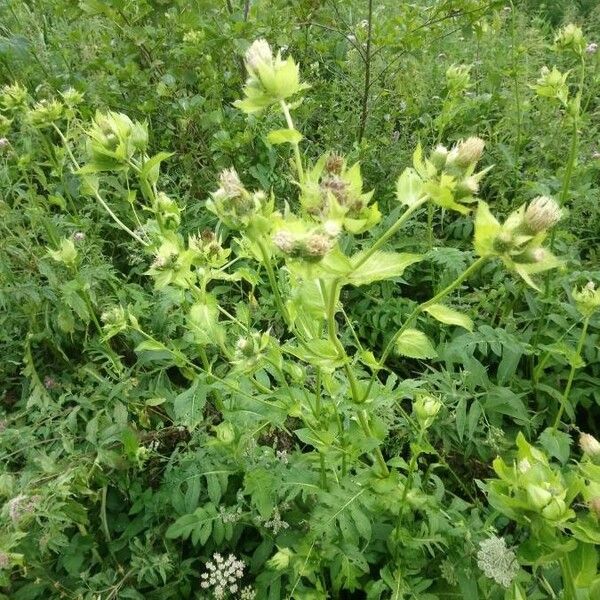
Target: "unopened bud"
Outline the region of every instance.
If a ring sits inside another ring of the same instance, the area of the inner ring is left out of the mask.
[[[235,431],[234,427],[231,423],[227,422],[222,422],[214,427],[215,432],[218,440],[224,444],[231,444],[235,439]]]
[[[235,197],[241,194],[244,189],[244,187],[234,167],[224,170],[220,173],[219,180],[220,186],[225,195],[229,197]]]
[[[497,252],[503,253],[509,250],[513,247],[514,241],[512,234],[505,231],[498,234],[494,240],[493,244],[494,248]]]
[[[459,182],[455,190],[455,194],[457,198],[462,198],[472,196],[477,194],[479,190],[479,184],[476,177],[471,176]]]
[[[446,164],[449,152],[447,148],[440,144],[433,150],[430,156],[429,160],[438,170],[442,170]]]
[[[565,501],[559,498],[553,497],[549,503],[545,507],[542,511],[542,515],[547,519],[555,521],[560,519],[564,515],[566,511],[566,506]]]
[[[328,158],[325,165],[325,168],[327,172],[338,175],[341,174],[344,162],[343,157],[336,153],[332,153]]]
[[[330,237],[323,234],[315,233],[308,237],[304,244],[305,252],[311,257],[323,257],[333,248],[334,243]]]
[[[267,562],[268,566],[276,570],[283,570],[287,568],[290,562],[290,560],[293,556],[293,552],[288,548],[281,549]]]
[[[542,509],[548,505],[552,498],[551,492],[537,485],[531,485],[527,486],[526,490],[528,499],[531,504],[538,510]]]
[[[294,250],[296,246],[296,240],[293,234],[286,230],[279,230],[273,235],[272,239],[273,243],[282,253],[287,254],[291,254]]]
[[[590,511],[596,515],[598,517],[600,517],[600,495],[599,497],[595,497],[590,500],[589,503],[589,507]]]
[[[442,404],[440,400],[432,396],[420,396],[413,404],[413,412],[423,427],[429,427],[438,413],[442,406]]]
[[[591,435],[586,433],[581,433],[579,440],[579,444],[582,451],[586,454],[591,457],[600,457],[600,443],[595,437]]]
[[[341,232],[341,227],[338,222],[331,220],[327,220],[323,225],[323,230],[325,234],[333,238],[338,236]]]
[[[273,54],[270,46],[265,39],[256,39],[248,49],[245,56],[246,65],[250,71],[256,72],[264,65],[270,65],[273,61]]]
[[[541,196],[534,199],[527,208],[524,215],[524,225],[533,235],[549,229],[559,222],[562,216],[562,212],[557,202],[551,197]]]
[[[479,161],[483,153],[485,141],[478,137],[471,137],[460,143],[457,148],[455,159],[455,164],[460,167],[467,167]]]

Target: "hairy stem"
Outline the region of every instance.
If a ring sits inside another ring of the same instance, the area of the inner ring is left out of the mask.
[[[277,308],[288,327],[290,323],[288,313],[280,293],[275,274],[268,249],[263,240],[258,240],[258,245],[263,259],[263,263],[267,272],[268,279],[273,292]]]
[[[560,402],[560,406],[553,425],[553,430],[556,431],[560,423],[567,404],[569,400],[569,396],[576,371],[578,367],[574,364],[572,364],[570,370],[567,382]],[[576,349],[576,356],[580,356],[587,333],[590,318],[588,315],[584,320],[582,329]]]
[[[371,62],[373,7],[373,0],[368,0],[367,35],[366,46],[364,56],[365,69],[364,82],[361,104],[361,112],[357,140],[360,144],[364,136],[368,115],[368,103],[371,84]]]
[[[418,305],[409,315],[403,324],[398,330],[387,344],[379,361],[380,367],[384,365],[386,360],[390,354],[399,338],[419,314],[432,305],[438,302],[457,288],[467,279],[481,267],[487,259],[487,257],[480,257],[470,266],[456,279],[444,289],[430,299]],[[365,401],[369,395],[376,378],[376,372],[374,372],[369,383],[366,393],[362,401]]]
[[[293,142],[292,145],[294,150],[294,154],[297,173],[299,183],[304,183],[304,172],[301,155],[298,142]],[[289,108],[288,104],[282,99],[280,103],[287,125],[289,129],[297,131],[294,124]]]

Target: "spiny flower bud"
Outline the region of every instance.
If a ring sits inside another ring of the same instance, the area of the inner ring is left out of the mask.
[[[449,152],[447,148],[439,143],[432,152],[429,159],[432,164],[439,170],[441,170],[445,167],[448,157]]]
[[[428,427],[432,424],[435,417],[438,413],[442,406],[440,400],[432,396],[420,396],[413,404],[413,411],[415,415],[423,428]]]
[[[528,248],[523,252],[514,257],[514,261],[518,263],[523,263],[527,264],[540,263],[544,261],[549,255],[548,251],[541,247],[536,247],[534,248]]]
[[[579,443],[580,447],[583,452],[591,457],[600,457],[600,443],[595,437],[591,435],[586,433],[582,433],[579,439]]]
[[[562,212],[557,202],[552,198],[545,196],[541,196],[534,199],[527,208],[524,215],[524,224],[529,231],[533,234],[537,234],[550,228],[560,221],[562,216]]]
[[[555,43],[559,48],[570,49],[579,54],[585,48],[585,40],[581,28],[572,23],[570,23],[561,29],[555,38]]]
[[[455,190],[455,197],[460,198],[469,197],[477,194],[479,190],[479,183],[476,177],[471,176],[466,178],[459,182]]]
[[[279,230],[273,235],[272,240],[274,244],[282,253],[287,254],[291,254],[294,250],[296,246],[296,240],[293,234],[286,230]]]
[[[239,195],[244,191],[244,187],[234,167],[222,171],[219,176],[219,180],[220,186],[226,196],[231,197],[235,197]]]
[[[590,511],[594,513],[597,517],[600,517],[600,496],[592,498],[589,502],[589,507]]]
[[[493,245],[495,250],[500,253],[504,253],[511,249],[514,245],[514,241],[513,237],[511,233],[507,231],[503,231],[498,234],[495,239]]]
[[[596,289],[595,282],[590,281],[580,290],[575,289],[571,292],[574,299],[578,310],[584,315],[589,316],[600,309],[600,289]]]
[[[273,54],[269,43],[264,39],[256,39],[248,49],[245,55],[245,59],[248,69],[255,72],[258,71],[261,66],[273,64]]]
[[[479,161],[483,153],[485,141],[478,137],[471,137],[466,140],[458,144],[455,159],[455,164],[460,167],[467,167]]]
[[[327,220],[323,225],[323,230],[325,234],[333,238],[338,236],[341,232],[341,226],[338,222],[331,220]]]
[[[308,237],[305,242],[304,245],[306,252],[310,257],[324,257],[332,248],[335,242],[328,236],[323,234],[315,233]]]
[[[341,174],[343,168],[344,160],[342,156],[336,153],[332,153],[327,159],[325,166],[326,171],[332,174],[336,174],[337,175]]]

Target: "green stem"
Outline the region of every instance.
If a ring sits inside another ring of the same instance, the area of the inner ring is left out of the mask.
[[[125,231],[140,243],[145,246],[150,245],[122,222],[119,218],[110,208],[94,187],[93,192],[94,196],[113,220]],[[66,139],[58,127],[53,123],[52,125],[57,132],[76,170],[80,170],[80,167],[73,155]]]
[[[327,482],[326,469],[325,457],[322,451],[319,453],[320,461],[321,482],[321,486],[326,492],[328,488]]]
[[[456,279],[444,289],[427,301],[420,304],[411,312],[403,324],[387,344],[379,361],[380,366],[383,367],[387,358],[393,349],[398,339],[406,330],[415,318],[428,307],[438,302],[443,298],[456,289],[467,279],[482,266],[488,257],[480,257]],[[371,377],[365,396],[362,400],[363,402],[368,398],[376,378],[376,372],[374,372]]]
[[[419,432],[416,444],[417,451],[413,449],[410,461],[400,504],[398,519],[402,518],[403,511],[408,494],[409,489],[412,484],[413,475],[416,469],[418,459],[420,452],[419,452],[424,432],[422,428]]]
[[[258,240],[258,245],[263,259],[263,263],[267,272],[268,279],[273,292],[277,308],[288,327],[290,326],[290,322],[288,312],[281,296],[271,261],[268,249],[263,240]]]
[[[488,257],[480,257],[455,280],[437,294],[428,300],[418,305],[407,318],[403,324],[388,343],[383,353],[380,364],[382,366],[392,350],[396,342],[400,336],[408,327],[416,317],[430,306],[437,303],[443,298],[456,289],[467,279],[482,266]]]
[[[401,216],[384,234],[380,236],[377,240],[363,255],[359,261],[355,264],[354,268],[357,269],[361,266],[395,234],[415,211],[427,201],[427,198],[422,198],[407,208],[405,212]]]
[[[304,171],[298,142],[292,142],[298,178],[299,183],[303,184],[304,180]],[[297,131],[294,124],[289,108],[289,107],[283,98],[280,103],[288,128],[291,130]]]
[[[326,300],[327,308],[327,323],[329,339],[333,343],[344,362],[344,368],[349,382],[353,403],[356,404],[361,404],[361,397],[358,382],[349,364],[348,356],[344,348],[337,335],[335,320],[338,280],[333,280],[331,287],[328,293],[323,282],[320,283]],[[358,421],[363,431],[367,437],[373,437],[367,413],[363,408],[357,411]],[[378,446],[374,452],[376,461],[380,469],[383,476],[389,476],[389,471],[380,448]]]
[[[553,430],[556,431],[560,422],[566,406],[568,402],[571,389],[575,373],[578,367],[573,363],[570,370],[566,386],[560,401],[560,407],[553,426]],[[585,340],[590,319],[590,316],[587,316],[584,321],[583,326],[576,349],[576,355],[579,357],[581,353]]]

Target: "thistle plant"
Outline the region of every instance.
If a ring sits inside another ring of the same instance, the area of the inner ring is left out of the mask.
[[[252,188],[245,174],[232,166],[215,175],[214,189],[205,200],[206,215],[218,219],[214,227],[183,234],[186,215],[175,194],[164,189],[159,169],[169,153],[150,155],[147,126],[118,113],[97,113],[87,132],[87,162],[81,166],[72,158],[87,192],[105,208],[115,223],[141,245],[147,264],[145,274],[184,318],[182,338],[174,339],[153,332],[150,319],[121,304],[108,309],[101,316],[104,341],[132,342],[142,360],[175,369],[190,387],[174,401],[174,414],[192,431],[197,430],[203,405],[209,401],[220,416],[206,445],[226,454],[233,468],[264,428],[291,429],[292,443],[304,445],[300,463],[311,466],[307,482],[321,497],[308,537],[296,535],[298,513],[305,509],[301,497],[279,492],[269,469],[243,473],[239,502],[260,515],[250,522],[285,542],[267,564],[267,572],[286,573],[291,591],[303,580],[318,586],[311,555],[325,528],[339,522],[340,534],[348,543],[370,542],[373,534],[368,514],[385,520],[393,556],[399,560],[407,541],[423,525],[419,513],[422,502],[447,504],[447,497],[428,498],[432,474],[421,466],[431,454],[443,460],[429,441],[438,419],[446,413],[445,398],[423,387],[408,394],[411,437],[406,460],[387,455],[383,443],[386,425],[376,412],[397,360],[429,362],[437,357],[436,343],[426,334],[423,320],[432,319],[448,327],[474,328],[473,317],[452,307],[450,299],[486,262],[499,261],[536,289],[535,276],[562,264],[545,246],[546,236],[563,214],[553,198],[541,197],[519,206],[502,224],[479,196],[480,184],[490,167],[483,167],[485,140],[470,136],[448,148],[440,144],[428,151],[419,146],[396,182],[397,218],[379,231],[382,216],[374,191],[363,181],[361,166],[332,151],[312,161],[291,115],[307,86],[301,82],[298,66],[290,56],[285,60],[262,39],[251,44],[245,59],[248,74],[243,99],[235,105],[247,114],[279,113],[285,126],[266,135],[271,145],[291,145],[294,159],[290,178],[297,193],[281,199],[270,190]],[[465,218],[475,212],[473,250],[478,257],[451,281],[406,312],[381,349],[365,347],[347,318],[342,301],[342,290],[400,278],[411,265],[426,260],[417,242],[412,252],[394,252],[387,247],[410,221],[420,219],[425,209],[453,211]],[[224,521],[218,501],[227,486],[226,482],[211,483],[211,503],[181,517],[167,530],[168,537],[191,537],[194,544],[213,535],[221,542],[232,540],[235,528],[249,525],[242,509],[233,521]],[[540,518],[562,523],[571,519],[566,484],[557,476],[547,485],[534,476],[522,496],[537,507]],[[231,565],[218,577],[216,566],[203,575],[203,587],[221,595],[241,589]],[[115,177],[127,184],[130,213],[126,216],[110,206],[103,186]],[[68,265],[78,262],[76,242],[67,238],[49,256]],[[277,448],[272,469],[298,469],[283,451]],[[505,575],[492,577],[504,586],[513,575],[508,564]],[[223,288],[238,299],[234,305],[223,298]],[[447,529],[462,527],[444,516]],[[339,519],[352,518],[352,533]],[[282,518],[283,502],[291,502]],[[259,591],[272,585],[258,582]]]

